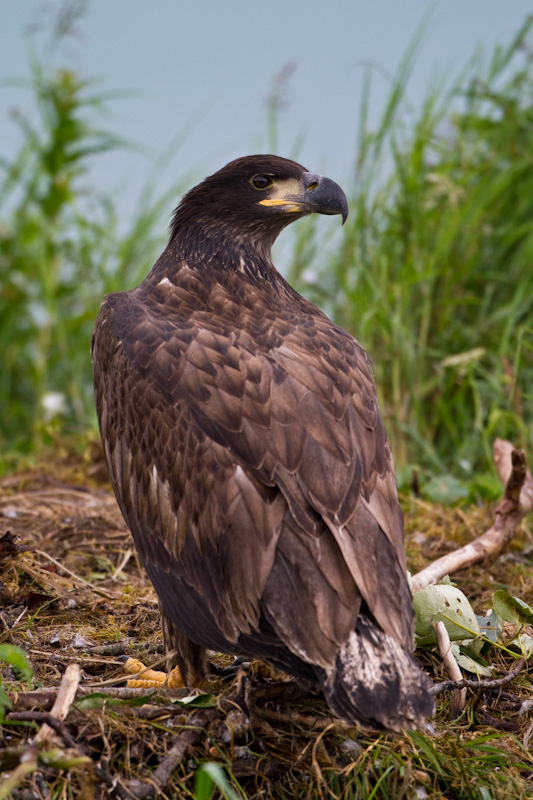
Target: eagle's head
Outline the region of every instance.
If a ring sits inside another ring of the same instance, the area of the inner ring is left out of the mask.
[[[258,244],[270,246],[283,228],[294,220],[311,213],[340,214],[344,222],[348,213],[348,203],[345,193],[333,180],[308,171],[301,165],[291,160],[271,155],[262,154],[239,158],[231,162],[188,192],[176,210],[171,227],[172,238],[200,226],[206,235],[218,233],[221,228],[242,239],[251,238]]]

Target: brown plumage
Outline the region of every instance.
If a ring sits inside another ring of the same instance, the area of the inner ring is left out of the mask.
[[[296,162],[260,154],[236,160],[188,192],[174,215],[169,244],[142,285],[131,291],[109,295],[103,302],[93,337],[96,400],[101,432],[115,493],[142,560],[159,596],[166,642],[180,651],[177,660],[186,683],[195,683],[205,675],[204,648],[261,658],[295,675],[320,680],[330,706],[341,717],[366,727],[393,730],[420,725],[433,708],[426,678],[412,657],[413,613],[405,566],[402,514],[398,504],[391,452],[379,411],[369,359],[359,343],[293,290],[274,268],[269,250],[284,225],[310,212],[347,215],[346,196],[334,182],[308,172]]]

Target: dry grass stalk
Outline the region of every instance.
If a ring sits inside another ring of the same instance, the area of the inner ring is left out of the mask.
[[[13,770],[9,779],[21,798],[39,796],[43,786],[61,785],[65,800],[86,797],[102,800],[111,795],[120,799],[184,796],[194,792],[195,772],[191,766],[207,759],[222,763],[250,799],[261,797],[272,787],[272,796],[330,797],[330,781],[338,781],[345,798],[352,788],[366,797],[378,779],[370,753],[375,751],[389,765],[380,771],[394,776],[402,758],[408,776],[411,763],[433,776],[432,763],[406,739],[368,738],[331,719],[324,701],[309,686],[283,681],[274,684],[268,676],[252,671],[251,717],[248,723],[234,706],[233,681],[216,683],[217,707],[201,710],[171,702],[189,693],[185,690],[157,692],[112,687],[122,669],[115,657],[161,652],[156,598],[136,558],[130,557],[131,540],[109,491],[69,491],[39,474],[25,478],[26,492],[20,492],[20,481],[0,479],[0,534],[9,529],[31,552],[15,551],[2,561],[5,605],[0,622],[0,641],[18,645],[28,652],[40,689],[26,692],[6,669],[3,683],[14,710],[6,712],[5,740],[0,751],[0,771]],[[418,558],[434,559],[456,539],[473,538],[473,531],[491,526],[485,510],[438,509],[426,504],[415,524],[417,529],[430,531],[423,556],[417,544]],[[530,742],[530,712],[521,711],[529,701],[527,680],[513,686],[512,708],[493,692],[487,692],[476,714],[476,724],[520,731],[520,741]],[[74,658],[84,672],[84,683],[77,688],[77,700],[97,691],[109,696],[73,706],[64,723],[51,714],[66,664]],[[522,560],[500,560],[485,599],[476,601],[487,604],[494,580],[515,587],[515,592],[531,603],[533,583],[517,586],[520,574],[527,581],[528,558],[525,550]],[[48,721],[61,743],[50,743],[61,761],[53,767],[40,759],[41,748],[31,744],[37,725]],[[437,655],[426,652],[419,654],[433,679],[440,680],[442,662]],[[519,664],[502,656],[500,663],[508,683]],[[523,757],[509,737],[503,745],[510,760]],[[487,571],[477,566],[468,576],[477,586]],[[40,553],[48,554],[83,582],[76,580]],[[466,687],[465,682],[440,685],[439,691]],[[455,775],[453,753],[443,764]],[[460,726],[466,741],[473,735],[467,724]],[[445,735],[437,746],[450,755]],[[94,592],[93,586],[111,594],[112,600]],[[441,713],[433,723],[445,733]],[[473,682],[482,693],[485,681]],[[201,714],[205,726],[196,727]]]

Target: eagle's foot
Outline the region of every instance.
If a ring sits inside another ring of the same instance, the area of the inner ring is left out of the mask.
[[[184,684],[178,667],[176,667],[168,673],[147,668],[141,661],[133,658],[128,658],[124,666],[125,672],[131,675],[138,675],[139,677],[128,678],[127,683],[127,688],[166,688],[173,689],[182,688]]]
[[[230,697],[233,701],[248,718],[250,715],[250,704],[251,682],[249,672],[245,669],[241,668],[238,673],[236,679],[236,692]]]
[[[224,663],[223,665],[212,660],[209,663],[209,669],[210,675],[225,679],[230,678],[236,678],[241,669],[249,667],[251,662],[246,656],[236,656],[230,664]]]
[[[284,681],[286,682],[292,680],[288,674],[266,662],[258,659],[255,659],[250,662],[249,669],[251,677],[255,679],[265,679],[271,681]]]

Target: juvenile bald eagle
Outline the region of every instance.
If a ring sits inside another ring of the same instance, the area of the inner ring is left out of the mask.
[[[188,686],[205,677],[205,648],[264,660],[296,676],[318,680],[332,709],[342,718],[368,728],[396,730],[420,725],[433,709],[427,678],[411,655],[414,619],[405,566],[402,514],[397,500],[392,455],[379,411],[370,362],[360,344],[289,286],[271,262],[271,245],[285,225],[310,213],[348,215],[347,199],[338,185],[292,161],[264,154],[236,159],[187,193],[174,214],[169,244],[145,280],[135,290],[111,294],[103,302],[92,341],[97,409],[104,448],[116,496],[141,558],[159,597],[166,640],[179,650],[177,661]]]

